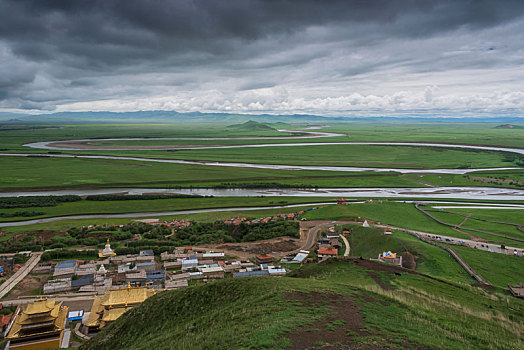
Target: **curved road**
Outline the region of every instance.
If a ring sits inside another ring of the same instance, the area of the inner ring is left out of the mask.
[[[340,236],[344,242],[346,248],[344,253],[344,257],[350,256],[349,255],[350,251],[350,247],[349,243],[347,239],[344,235],[340,235]]]

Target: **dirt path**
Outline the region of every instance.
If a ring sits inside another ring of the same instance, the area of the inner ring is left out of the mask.
[[[456,226],[459,228],[466,222],[471,215],[471,213],[470,213]]]
[[[344,257],[348,257],[350,252],[350,247],[349,243],[347,239],[344,235],[340,235],[340,236],[344,242],[346,248],[345,249],[344,255],[343,255]]]
[[[299,327],[286,334],[286,338],[290,339],[292,344],[285,349],[292,350],[317,349],[321,348],[328,349],[337,349],[354,348],[354,339],[360,336],[366,336],[370,335],[369,331],[363,329],[364,323],[364,319],[362,315],[359,311],[361,307],[356,301],[354,296],[344,296],[337,294],[328,292],[324,293],[314,292],[306,293],[298,292],[291,292],[284,296],[285,300],[301,303],[306,306],[314,306],[327,309],[326,317],[311,324]]]
[[[416,203],[415,208],[424,214],[438,223],[447,226],[454,228],[460,227],[457,225],[445,222],[439,219],[433,215],[428,212],[431,210],[427,210],[420,208],[420,203]],[[462,230],[466,230],[470,231],[483,233],[503,238],[508,239],[515,241],[524,242],[524,239],[504,235],[488,231],[486,231],[470,228],[466,228],[462,227]],[[482,221],[491,222],[519,227],[519,225],[514,223],[487,220],[485,219],[481,219]],[[444,212],[456,214],[456,213],[443,210],[441,211]],[[466,216],[474,219],[478,219],[475,217],[471,217],[471,215]]]

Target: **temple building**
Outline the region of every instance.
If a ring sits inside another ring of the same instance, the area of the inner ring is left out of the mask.
[[[147,287],[132,287],[128,285],[128,287],[123,289],[117,289],[109,291],[102,297],[95,297],[86,325],[88,333],[95,333],[117,319],[127,311],[140,304],[156,292],[152,289],[147,289]]]
[[[395,265],[402,266],[402,256],[390,251],[380,253],[377,260],[387,263]]]
[[[104,249],[99,251],[99,258],[105,258],[109,257],[116,256],[116,253],[112,250],[109,242],[109,238],[108,238]]]
[[[68,311],[68,307],[62,305],[62,303],[56,303],[55,300],[37,300],[23,307],[20,307],[17,313],[12,327],[7,336],[9,342],[6,349],[37,350],[55,348],[61,348],[63,340]]]

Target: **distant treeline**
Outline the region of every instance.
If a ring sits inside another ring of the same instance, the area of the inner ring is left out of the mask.
[[[16,211],[18,212],[6,213],[0,213],[0,217],[4,218],[19,217],[31,217],[43,215],[45,214],[45,212],[27,211]]]
[[[177,194],[157,194],[137,195],[115,194],[103,194],[101,195],[90,195],[86,197],[86,200],[95,201],[114,201],[137,200],[154,200],[161,199],[184,198],[203,198],[204,196],[199,195]]]
[[[170,237],[169,241],[176,246],[222,243],[249,242],[268,239],[283,236],[287,236],[299,238],[299,223],[292,221],[282,221],[253,224],[242,223],[238,225],[228,225],[220,221],[213,223],[197,223],[178,231],[175,235]],[[144,244],[149,245],[155,245],[150,242],[158,242],[157,244],[162,245],[166,245],[165,236],[171,233],[170,228],[158,226],[143,235],[144,240],[128,242],[126,246],[131,247]]]
[[[81,196],[71,195],[65,195],[63,196],[30,196],[12,197],[0,198],[0,209],[18,208],[33,207],[38,207],[55,206],[60,203],[69,202],[74,202],[82,200]]]
[[[73,250],[59,249],[61,250],[48,251],[43,253],[41,257],[41,261],[48,261],[56,259],[75,259],[92,260],[98,258],[98,252],[95,250]]]
[[[32,196],[10,197],[0,198],[0,209],[35,207],[40,207],[55,206],[61,203],[82,201],[82,197],[75,195],[65,195],[61,196]],[[91,201],[114,201],[137,200],[152,200],[161,199],[184,198],[196,198],[213,197],[211,196],[207,196],[184,194],[159,194],[137,195],[113,194],[103,194],[101,195],[89,195],[84,199]],[[17,216],[32,216],[30,215],[14,215]],[[42,214],[34,214],[38,216]]]

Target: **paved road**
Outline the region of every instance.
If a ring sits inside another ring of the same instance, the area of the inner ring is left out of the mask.
[[[329,223],[330,224],[325,223],[327,224],[323,224],[315,226],[309,229],[308,234],[305,245],[300,249],[307,250],[312,249],[316,243],[317,238],[320,231],[323,229],[330,227],[333,224]]]
[[[307,250],[311,249],[316,243],[319,232],[324,229],[331,227],[331,226],[347,224],[352,223],[356,223],[352,221],[308,221],[304,222],[301,222],[301,226],[304,225],[315,225],[310,227],[308,231],[308,236],[307,234],[306,243],[299,249]],[[346,243],[346,246],[349,248],[349,243]],[[349,249],[348,253],[349,255]]]
[[[460,238],[427,232],[405,229],[405,228],[384,224],[375,224],[370,222],[373,226],[381,228],[388,228],[415,234],[432,241],[450,244],[468,246],[468,247],[495,253],[510,255],[516,255],[524,258],[524,249],[510,246],[505,246],[505,250],[501,248],[500,244],[494,244],[481,241],[477,241],[469,239]],[[311,245],[315,242],[319,230],[335,225],[350,224],[360,223],[359,222],[349,221],[319,221],[312,222],[316,225],[309,229],[307,241],[304,247]]]
[[[61,348],[69,348],[71,336],[71,330],[72,329],[68,328],[64,330],[64,332],[61,344]]]
[[[0,286],[0,299],[8,293],[20,282],[26,277],[39,262],[42,254],[42,252],[36,252],[31,255],[29,260],[12,276],[5,282]]]
[[[339,236],[341,237],[344,242],[346,248],[344,253],[344,257],[350,256],[349,255],[350,251],[350,247],[349,243],[347,239],[344,235]]]
[[[473,240],[469,239],[460,238],[438,234],[414,230],[410,230],[403,228],[390,225],[380,224],[373,224],[377,227],[394,229],[402,231],[409,233],[414,233],[426,239],[438,242],[450,244],[468,246],[468,247],[491,252],[509,255],[517,255],[524,258],[524,249],[510,246],[505,246],[505,249],[502,249],[500,244],[495,244],[478,241]],[[515,251],[518,254],[514,254]]]

